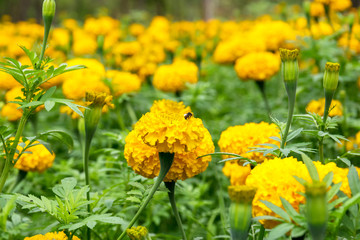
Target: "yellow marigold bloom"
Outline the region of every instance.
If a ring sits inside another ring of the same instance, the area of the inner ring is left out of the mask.
[[[140,68],[138,72],[140,79],[144,82],[146,78],[146,77],[150,76],[154,74],[157,68],[157,64],[153,63],[148,63],[146,64],[141,67]]]
[[[321,116],[323,116],[324,112],[325,100],[325,98],[322,98],[318,100],[313,100],[309,102],[306,108],[306,111],[311,113],[315,113]],[[341,102],[333,99],[331,103],[329,115],[331,117],[338,116],[342,116],[343,112],[343,108]]]
[[[129,26],[129,32],[132,36],[137,37],[145,32],[145,27],[142,25],[138,23],[134,23]]]
[[[321,21],[321,22],[311,24],[311,31],[315,39],[318,39],[323,36],[328,36],[332,34],[334,32],[331,26],[331,25],[326,22]],[[337,28],[336,24],[334,27]]]
[[[295,210],[299,211],[299,205],[305,203],[305,197],[298,193],[304,192],[304,188],[293,176],[301,177],[307,181],[311,181],[311,179],[306,168],[305,164],[292,157],[282,159],[280,158],[275,158],[271,160],[267,160],[260,165],[256,166],[246,180],[246,185],[258,187],[253,203],[253,217],[266,215],[275,216],[277,215],[259,201],[262,200],[266,200],[280,207],[282,206],[280,196],[288,201],[293,206]],[[330,163],[323,165],[319,162],[314,162],[321,180],[330,172],[334,173],[333,183],[337,183],[342,182],[341,191],[350,196],[351,192],[348,183],[347,177],[348,169],[343,169],[336,166],[335,163]],[[267,220],[263,222],[266,228],[271,228],[280,223],[278,222]]]
[[[258,144],[268,143],[272,144],[281,145],[276,141],[269,137],[280,137],[279,131],[275,124],[271,124],[264,122],[259,123],[247,123],[243,125],[233,126],[228,128],[222,132],[218,144],[220,148],[221,152],[225,152],[238,154],[244,157],[254,160],[258,162],[262,162],[270,157],[265,157],[262,153],[256,152],[248,152],[254,147],[259,147]]]
[[[138,226],[136,227],[132,227],[128,229],[126,229],[126,232],[130,239],[133,240],[144,240],[149,239],[148,234],[148,230],[143,226]]]
[[[341,36],[338,41],[338,46],[340,46],[344,48],[345,50],[348,47],[357,54],[359,54],[360,52],[360,42],[357,36],[352,35],[349,43],[348,34],[346,33]]]
[[[198,68],[195,63],[189,61],[183,60],[176,60],[173,64],[169,65],[163,65],[159,67],[156,71],[154,75],[153,83],[154,87],[158,89],[163,91],[172,92],[181,91],[185,89],[186,87],[185,83],[196,83],[198,80]]]
[[[325,16],[325,12],[324,5],[322,3],[316,2],[311,2],[310,9],[310,15],[313,17],[318,17]]]
[[[15,121],[19,120],[22,116],[22,112],[23,113],[19,108],[18,110],[19,105],[14,103],[6,103],[1,109],[1,116],[5,118],[9,121]]]
[[[337,143],[337,147],[339,148],[343,148],[344,144],[345,146],[346,151],[350,151],[355,149],[359,147],[358,146],[356,142],[356,138],[352,137],[347,137],[348,141],[342,140],[340,140],[341,144]]]
[[[243,166],[236,161],[228,161],[224,163],[226,164],[222,170],[225,176],[230,177],[230,181],[231,185],[236,186],[240,185],[244,185],[246,181],[246,179],[250,173],[251,170],[250,165]]]
[[[59,47],[63,49],[67,49],[69,45],[70,39],[70,34],[68,30],[63,28],[54,28],[52,32],[50,38],[50,45],[55,47]]]
[[[130,132],[126,139],[126,143],[124,153],[128,163],[136,173],[148,178],[153,178],[158,175],[160,168],[160,164],[158,152],[175,152],[174,161],[164,181],[169,181],[184,180],[194,176],[204,171],[211,160],[210,156],[197,159],[197,157],[214,152],[214,145],[209,132],[202,124],[201,120],[193,117],[189,117],[185,120],[184,113],[191,110],[189,107],[185,107],[182,102],[180,103],[168,100],[163,100],[155,102],[150,112],[143,116],[135,126],[134,130]],[[153,122],[149,115],[156,118],[158,116],[157,120]]]
[[[256,35],[252,34],[236,34],[232,37],[224,40],[220,42],[216,47],[213,56],[214,61],[220,64],[233,63],[238,58],[250,53],[255,52],[262,52],[266,50],[266,46],[265,39]]]
[[[95,36],[80,29],[75,29],[73,32],[73,42],[72,49],[75,56],[80,56],[89,54],[93,54],[95,53],[98,46],[97,41]]]
[[[40,234],[30,237],[25,237],[25,239],[23,240],[68,240],[68,238],[64,232],[49,232],[44,235]],[[80,240],[77,236],[73,236],[72,240]]]
[[[238,76],[242,80],[252,80],[261,81],[268,80],[278,72],[280,68],[280,60],[279,56],[269,52],[256,52],[254,53],[250,53],[238,59],[235,64],[235,70]]]
[[[87,68],[79,70],[66,73],[61,77],[65,79],[63,83],[62,90],[65,97],[70,99],[79,100],[85,97],[86,91],[99,92],[104,92],[110,95],[110,90],[108,86],[102,81],[102,78],[105,77],[105,68],[98,60],[92,59],[79,58],[75,58],[67,62],[69,66],[80,65],[85,65]]]
[[[280,47],[285,48],[293,48],[289,42],[296,40],[296,32],[288,23],[281,21],[264,21],[257,23],[254,27],[252,31],[258,34],[258,37],[265,39],[266,43],[267,50],[273,51],[277,51]]]
[[[360,131],[356,134],[355,139],[356,143],[358,148],[360,148]]]
[[[121,42],[114,46],[114,47],[113,51],[118,54],[127,55],[129,56],[134,55],[138,53],[142,50],[141,47],[140,43],[137,41],[134,41],[130,42]]]
[[[74,30],[78,28],[79,27],[77,21],[75,19],[67,18],[69,19],[64,19],[62,23],[63,26],[68,29],[73,31]]]
[[[84,30],[92,34],[97,35],[106,35],[108,34],[119,27],[120,23],[119,21],[108,16],[101,16],[103,17],[96,18],[90,17],[85,20],[84,25]]]
[[[0,90],[7,90],[11,89],[15,87],[21,86],[21,84],[14,79],[11,75],[2,71],[0,71]]]
[[[130,73],[128,72],[124,72],[118,71],[114,76],[111,82],[111,85],[113,90],[114,96],[119,96],[125,93],[129,93],[138,91],[141,87],[141,79],[135,74]]]
[[[331,9],[335,11],[343,11],[351,7],[352,5],[352,4],[351,0],[332,0],[330,4]]]
[[[16,162],[14,167],[20,170],[26,171],[37,172],[42,172],[51,167],[53,163],[55,158],[55,154],[53,152],[52,154],[46,149],[44,145],[41,144],[37,141],[35,141],[35,144],[39,144],[26,149],[26,150],[20,157]],[[17,147],[17,151],[22,151],[23,147],[22,148],[19,144]],[[31,142],[27,141],[25,142],[26,146]],[[16,159],[18,155],[16,153],[14,159]]]

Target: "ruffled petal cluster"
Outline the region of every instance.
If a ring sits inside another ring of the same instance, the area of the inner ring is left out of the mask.
[[[266,200],[282,208],[280,197],[284,198],[293,206],[295,210],[299,211],[299,205],[305,203],[305,197],[299,193],[304,193],[304,187],[293,176],[297,176],[306,180],[307,181],[311,181],[308,171],[305,164],[292,157],[282,159],[280,158],[275,158],[271,160],[267,160],[253,169],[246,180],[246,185],[251,186],[256,186],[258,189],[253,202],[253,217],[266,215],[277,216],[259,200]],[[314,162],[321,180],[330,172],[334,173],[333,183],[337,183],[342,182],[340,190],[350,197],[351,192],[347,179],[348,169],[339,168],[333,163],[329,163],[324,165],[319,162]],[[277,225],[279,222],[268,221],[264,222],[266,228],[271,228]]]
[[[16,162],[14,167],[20,170],[26,171],[37,172],[42,172],[51,167],[53,163],[55,158],[55,154],[48,151],[45,146],[36,141],[35,142],[36,145],[29,148],[24,152]],[[20,152],[21,152],[23,148],[19,144],[17,148]],[[28,145],[30,141],[26,141],[25,144]],[[16,153],[14,159],[16,159],[18,155]]]
[[[323,116],[324,112],[325,102],[325,98],[322,98],[318,100],[314,100],[310,101],[306,107],[306,111],[310,113],[315,113],[321,116]],[[329,111],[330,109],[329,116],[331,117],[338,116],[342,116],[343,114],[343,107],[340,101],[336,100],[333,99],[330,106]]]
[[[242,80],[252,80],[261,81],[268,80],[278,72],[280,68],[280,60],[279,56],[274,54],[270,52],[254,52],[246,55],[238,59],[235,64],[235,70],[238,76]]]
[[[192,116],[185,118],[183,113],[191,109],[183,104],[168,100],[162,100],[154,103],[151,111],[143,116],[136,124],[134,130],[130,132],[126,139],[126,143],[124,153],[128,163],[136,173],[148,178],[153,178],[158,175],[160,168],[160,163],[158,155],[159,152],[170,152],[175,153],[173,164],[165,178],[164,181],[169,181],[184,180],[205,171],[211,158],[210,156],[197,159],[197,157],[214,152],[214,146],[209,132],[203,125],[201,120]]]
[[[153,82],[154,87],[160,90],[168,92],[175,92],[184,90],[186,87],[185,83],[197,83],[198,79],[198,68],[195,63],[185,60],[176,60],[173,64],[160,66],[155,72]]]
[[[49,232],[44,235],[40,234],[30,237],[25,237],[25,239],[23,240],[68,240],[68,238],[64,232]],[[77,236],[73,236],[72,240],[80,240]]]
[[[129,93],[138,91],[141,87],[141,80],[138,76],[138,75],[127,72],[116,71],[116,73],[112,73],[113,75],[111,82],[112,89],[114,94],[114,96],[119,96],[125,93]]]

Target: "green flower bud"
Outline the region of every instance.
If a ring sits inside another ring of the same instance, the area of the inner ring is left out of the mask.
[[[321,240],[325,238],[326,233],[327,221],[328,217],[327,212],[326,185],[324,182],[320,182],[316,181],[318,182],[309,183],[305,185],[306,201],[306,214],[307,220],[309,227],[310,233],[313,239]]]
[[[247,239],[248,235],[248,231],[251,223],[252,215],[252,201],[254,197],[256,192],[256,188],[243,185],[238,186],[229,186],[228,190],[230,198],[232,201],[229,211],[230,213],[230,230],[232,239],[237,240]]]
[[[55,14],[56,5],[55,0],[45,0],[43,1],[43,5],[42,12],[44,20],[46,18],[51,18],[51,21]]]
[[[297,49],[292,50],[280,48],[280,55],[282,63],[281,67],[281,71],[284,82],[290,82],[297,81],[299,73],[299,69],[298,60],[299,50]]]
[[[326,92],[327,91],[335,91],[338,85],[339,75],[340,65],[339,63],[335,63],[327,62],[325,66],[325,71],[323,81],[323,86]]]

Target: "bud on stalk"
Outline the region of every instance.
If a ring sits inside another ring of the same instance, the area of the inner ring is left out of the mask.
[[[228,189],[229,195],[232,202],[229,209],[230,215],[230,231],[232,240],[246,240],[248,236],[248,231],[251,224],[252,216],[252,202],[256,192],[256,188],[243,185],[238,186],[229,186]]]
[[[306,195],[306,215],[309,228],[312,239],[321,240],[325,239],[327,223],[327,211],[326,188],[326,184],[322,182],[314,182],[305,185]]]
[[[325,93],[325,104],[323,122],[324,127],[328,116],[329,110],[333,97],[338,85],[340,67],[340,63],[335,63],[327,62],[325,66],[325,71],[323,81],[323,85]]]

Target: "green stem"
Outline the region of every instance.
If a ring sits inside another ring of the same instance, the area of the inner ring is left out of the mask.
[[[170,181],[172,182],[165,182],[165,185],[168,190],[169,190],[168,194],[170,203],[177,223],[181,231],[183,240],[187,240],[187,239],[179,213],[176,205],[175,198],[175,181]]]
[[[123,239],[126,235],[126,230],[132,227],[142,212],[146,207],[152,198],[158,188],[168,172],[169,171],[174,159],[174,153],[169,153],[159,152],[160,166],[160,172],[149,194],[143,203],[140,207],[135,215],[121,235],[119,236],[117,240],[119,240]]]
[[[15,138],[12,145],[9,153],[6,157],[5,164],[1,174],[0,181],[0,194],[2,191],[9,173],[10,167],[14,157],[16,150],[18,144],[28,118],[28,114],[24,112],[20,120],[19,126],[16,133]]]
[[[271,114],[271,110],[268,100],[266,96],[265,87],[265,81],[255,81],[260,90],[265,106],[268,116],[272,115]]]
[[[89,166],[89,158],[90,148],[92,140],[92,137],[86,136],[84,149],[83,158],[84,169],[85,177],[85,185],[88,185],[90,189],[86,194],[87,201],[90,201],[90,195],[91,187],[90,183]],[[87,237],[88,240],[92,239],[91,238],[91,229],[87,227],[86,233]],[[89,203],[87,206],[87,210],[90,215],[91,212],[91,207]],[[87,135],[86,133],[85,135]]]
[[[321,163],[324,164],[325,164],[324,160],[323,145],[323,139],[322,137],[319,141],[319,158]]]
[[[296,89],[296,82],[292,82],[286,83],[285,81],[285,86],[287,91],[288,99],[288,116],[286,124],[286,127],[281,139],[281,144],[280,148],[284,148],[286,143],[287,137],[291,126],[294,110],[295,105]]]
[[[131,119],[132,123],[133,124],[137,122],[137,118],[134,110],[132,106],[129,101],[125,101],[125,105],[129,115]]]
[[[332,100],[334,93],[334,91],[326,91],[325,89],[325,104],[324,111],[323,122],[319,129],[322,131],[326,131],[326,123],[330,108]],[[324,140],[323,136],[319,141],[319,156],[320,162],[324,164],[324,160],[323,143],[323,138]]]
[[[263,240],[264,238],[265,233],[265,229],[263,225],[261,225],[260,232],[258,238],[258,240]]]
[[[46,48],[47,41],[50,29],[51,24],[45,24],[44,31],[44,39],[41,52],[38,64],[36,67],[35,65],[36,69],[40,69],[41,65],[44,55]]]

